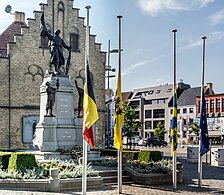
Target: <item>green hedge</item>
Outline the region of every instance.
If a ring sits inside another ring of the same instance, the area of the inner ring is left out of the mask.
[[[160,151],[155,151],[143,150],[139,152],[138,160],[146,162],[154,161],[155,162],[162,160],[162,156]]]
[[[17,153],[12,153],[10,158],[9,161],[8,170],[13,171],[15,171],[25,169],[33,169],[33,168],[38,166],[35,158],[34,154],[22,152],[15,152]]]
[[[9,158],[11,157],[11,153],[9,152],[0,152],[0,163],[1,169],[6,170],[8,169]]]
[[[139,152],[139,151],[124,150],[122,154],[123,154],[123,157],[127,157],[125,158],[129,161],[138,160]]]

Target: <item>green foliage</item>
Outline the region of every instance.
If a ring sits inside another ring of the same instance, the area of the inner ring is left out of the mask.
[[[45,178],[49,176],[50,175],[46,174],[46,171],[40,167],[36,167],[31,170],[32,169],[26,169],[15,171],[0,170],[0,179],[9,179],[7,178],[12,179],[41,179]]]
[[[122,129],[122,133],[124,137],[125,136],[129,139],[131,140],[131,138],[137,135],[139,135],[139,130],[142,126],[142,123],[136,120],[136,108],[129,106],[129,102],[128,101],[124,101],[126,102],[123,102],[124,121],[124,125]]]
[[[68,154],[67,155],[71,154],[71,151],[67,148],[60,148],[56,151],[59,152],[60,152],[61,156],[62,155],[66,154],[64,155]]]
[[[137,160],[137,161],[128,162],[127,166],[136,171],[136,172],[143,173],[164,173],[164,174],[172,171],[172,161],[163,159],[163,160],[156,162],[149,162],[149,163],[142,161]]]
[[[154,161],[156,162],[162,160],[162,156],[160,151],[155,151],[143,150],[139,152],[138,160],[141,161],[147,162]]]
[[[190,126],[191,132],[198,136],[199,136],[199,132],[200,128],[198,124],[199,123],[193,122],[192,122]]]
[[[32,169],[38,166],[37,165],[37,164],[34,154],[22,152],[14,152],[16,153],[12,153],[10,158],[9,161],[8,170],[10,171],[14,171],[26,169]]]
[[[73,171],[76,167],[77,164],[71,159],[72,160],[62,160],[57,159],[53,159],[46,161],[38,162],[38,166],[41,167],[47,171],[49,175],[49,172],[52,167],[53,168],[58,168],[60,172],[61,171],[65,170],[65,169],[69,171]]]
[[[71,149],[69,148],[62,148],[58,149],[58,152],[60,152],[60,154],[71,155],[73,159],[75,159],[77,162],[83,155],[83,151],[82,146],[76,145],[74,145]]]
[[[83,148],[82,147],[78,145],[74,145],[71,150],[71,152],[72,158],[77,160],[83,156]]]
[[[11,153],[9,152],[0,152],[0,165],[1,169],[7,170],[8,168],[9,158],[11,157]]]
[[[160,120],[157,124],[156,128],[154,130],[154,134],[159,137],[164,137],[164,136],[166,133],[166,129],[165,129],[163,124],[162,124]]]
[[[129,150],[130,151],[124,150],[122,153],[123,157],[124,157],[128,160],[126,161],[130,161],[137,160],[139,155],[139,151],[135,151]]]
[[[106,157],[106,158],[100,161],[93,162],[92,161],[93,165],[99,166],[112,167],[117,167],[117,158],[115,157]]]
[[[77,164],[73,170],[64,169],[63,171],[60,171],[59,176],[61,179],[72,178],[78,178],[82,177],[82,164],[79,164],[78,166]],[[99,176],[99,173],[93,170],[93,168],[89,165],[87,165],[87,172],[86,170],[87,177],[94,177]]]

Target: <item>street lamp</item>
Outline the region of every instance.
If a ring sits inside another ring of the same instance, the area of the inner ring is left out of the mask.
[[[108,90],[109,88],[109,79],[113,77],[115,77],[115,75],[110,75],[110,71],[113,72],[117,71],[116,70],[115,68],[112,69],[110,65],[110,54],[113,53],[118,53],[118,49],[116,49],[110,50],[110,39],[108,42],[108,63],[106,67],[105,68],[106,72],[107,70],[107,76],[106,76],[108,80],[106,81],[108,81],[107,86]]]

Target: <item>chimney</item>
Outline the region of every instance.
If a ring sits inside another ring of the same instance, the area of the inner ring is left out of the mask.
[[[208,94],[213,94],[213,83],[207,83],[207,86],[206,87],[208,91]]]
[[[23,12],[14,11],[16,12],[12,15],[14,15],[14,21],[22,22],[25,23],[25,13]]]

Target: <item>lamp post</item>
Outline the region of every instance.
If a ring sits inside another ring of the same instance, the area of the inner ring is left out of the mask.
[[[108,42],[108,63],[106,67],[107,75],[107,80],[108,78],[107,83],[107,89],[109,89],[109,80],[111,77],[115,77],[115,75],[110,75],[110,71],[115,72],[115,68],[111,69],[110,62],[110,54],[113,53],[118,53],[118,50],[116,49],[110,50],[110,39]]]
[[[107,66],[105,67],[105,71],[107,71],[107,88],[109,93],[110,86],[110,82],[109,84],[110,78],[117,76],[115,75],[110,75],[110,71],[113,72],[117,71],[116,70],[115,68],[111,68],[110,63],[110,54],[113,53],[118,53],[118,50],[116,49],[111,50],[110,47],[110,39],[108,42],[108,53]],[[110,102],[108,102],[107,105],[107,127],[106,131],[107,139],[106,138],[107,142],[107,147],[109,147],[109,144],[111,132],[110,133],[111,127],[111,115]]]

